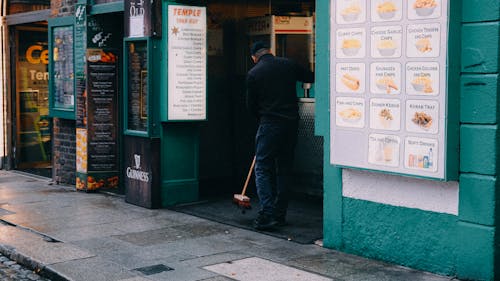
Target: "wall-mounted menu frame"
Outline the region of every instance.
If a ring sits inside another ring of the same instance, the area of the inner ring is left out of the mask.
[[[162,31],[163,43],[162,50],[168,50],[167,57],[168,63],[163,68],[161,104],[162,108],[161,115],[161,121],[170,122],[203,121],[207,119],[207,87],[206,83],[207,63],[207,20],[206,7],[179,5],[170,4],[163,6],[163,22]]]
[[[75,67],[74,44],[74,27],[75,17],[49,18],[49,108],[50,116],[68,119],[75,119]]]
[[[126,38],[124,41],[124,71],[123,75],[124,79],[124,133],[127,135],[144,136],[145,137],[152,136],[155,117],[155,103],[153,102],[152,89],[154,86],[152,80],[155,72],[153,68],[153,49],[154,40],[149,37],[144,37],[140,38]]]
[[[458,100],[460,23],[461,1],[439,0],[428,1],[416,0],[360,0],[331,0],[330,42],[331,46],[330,59],[330,125],[330,163],[340,167],[364,169],[396,174],[441,180],[455,180],[458,176]]]

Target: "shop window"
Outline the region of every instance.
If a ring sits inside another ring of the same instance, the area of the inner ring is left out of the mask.
[[[8,7],[8,12],[11,16],[13,14],[29,12],[34,11],[48,9],[50,8],[50,1],[48,0],[10,0]]]
[[[48,69],[47,30],[42,28],[34,27],[18,27],[15,32],[16,44],[15,70],[16,108],[16,124],[15,128],[16,142],[16,168],[22,169],[41,168],[45,168],[50,166],[51,154],[51,120],[48,115]]]
[[[125,133],[133,135],[148,135],[150,121],[149,114],[150,110],[149,95],[150,76],[148,72],[150,60],[149,61],[148,40],[138,39],[128,39],[125,43],[125,56],[126,70],[124,74],[126,79],[125,88],[125,100],[126,104],[125,109]]]
[[[75,119],[75,93],[74,56],[74,45],[73,41],[74,35],[74,17],[66,17],[64,18],[57,18],[49,20],[49,53],[50,93],[49,97],[50,107],[50,116],[68,119]]]

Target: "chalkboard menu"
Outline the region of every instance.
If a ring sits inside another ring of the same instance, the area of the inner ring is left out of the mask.
[[[148,128],[147,126],[148,122],[148,92],[147,43],[146,41],[136,41],[132,42],[128,42],[127,45],[128,54],[127,58],[128,70],[128,91],[127,108],[128,112],[127,121],[127,129],[146,132]]]
[[[56,108],[69,109],[73,109],[74,103],[74,65],[73,42],[73,26],[62,26],[53,28],[52,46],[53,48],[52,52],[53,58],[53,76],[54,80],[53,84],[54,106]]]
[[[116,55],[112,52],[100,49],[93,49],[87,51],[87,81],[88,97],[87,101],[88,105],[88,171],[113,171],[118,170],[117,164],[117,123],[117,91],[118,87],[117,76],[117,60]]]

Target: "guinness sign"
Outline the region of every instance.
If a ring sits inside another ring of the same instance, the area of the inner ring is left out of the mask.
[[[148,208],[156,208],[160,206],[160,152],[160,140],[157,138],[148,138],[133,136],[125,136],[124,141],[126,165],[123,172],[124,174],[126,194],[125,198],[126,202]]]
[[[141,155],[137,154],[134,154],[135,165],[132,169],[132,167],[127,167],[126,170],[126,175],[128,178],[138,180],[144,182],[149,182],[150,178],[149,173],[141,170]]]

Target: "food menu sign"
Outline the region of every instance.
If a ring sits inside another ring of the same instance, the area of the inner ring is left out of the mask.
[[[118,97],[117,88],[117,57],[115,52],[101,49],[89,49],[87,56],[87,73],[88,77],[87,81],[88,97],[88,138],[89,142],[88,149],[88,171],[118,171],[117,146],[117,101]]]
[[[174,5],[168,6],[168,120],[206,120],[206,81],[207,51],[206,47],[207,43],[207,31],[206,8],[202,7]]]
[[[336,165],[391,172],[440,179],[445,179],[447,87],[448,0],[331,0],[331,70],[331,163]]]

